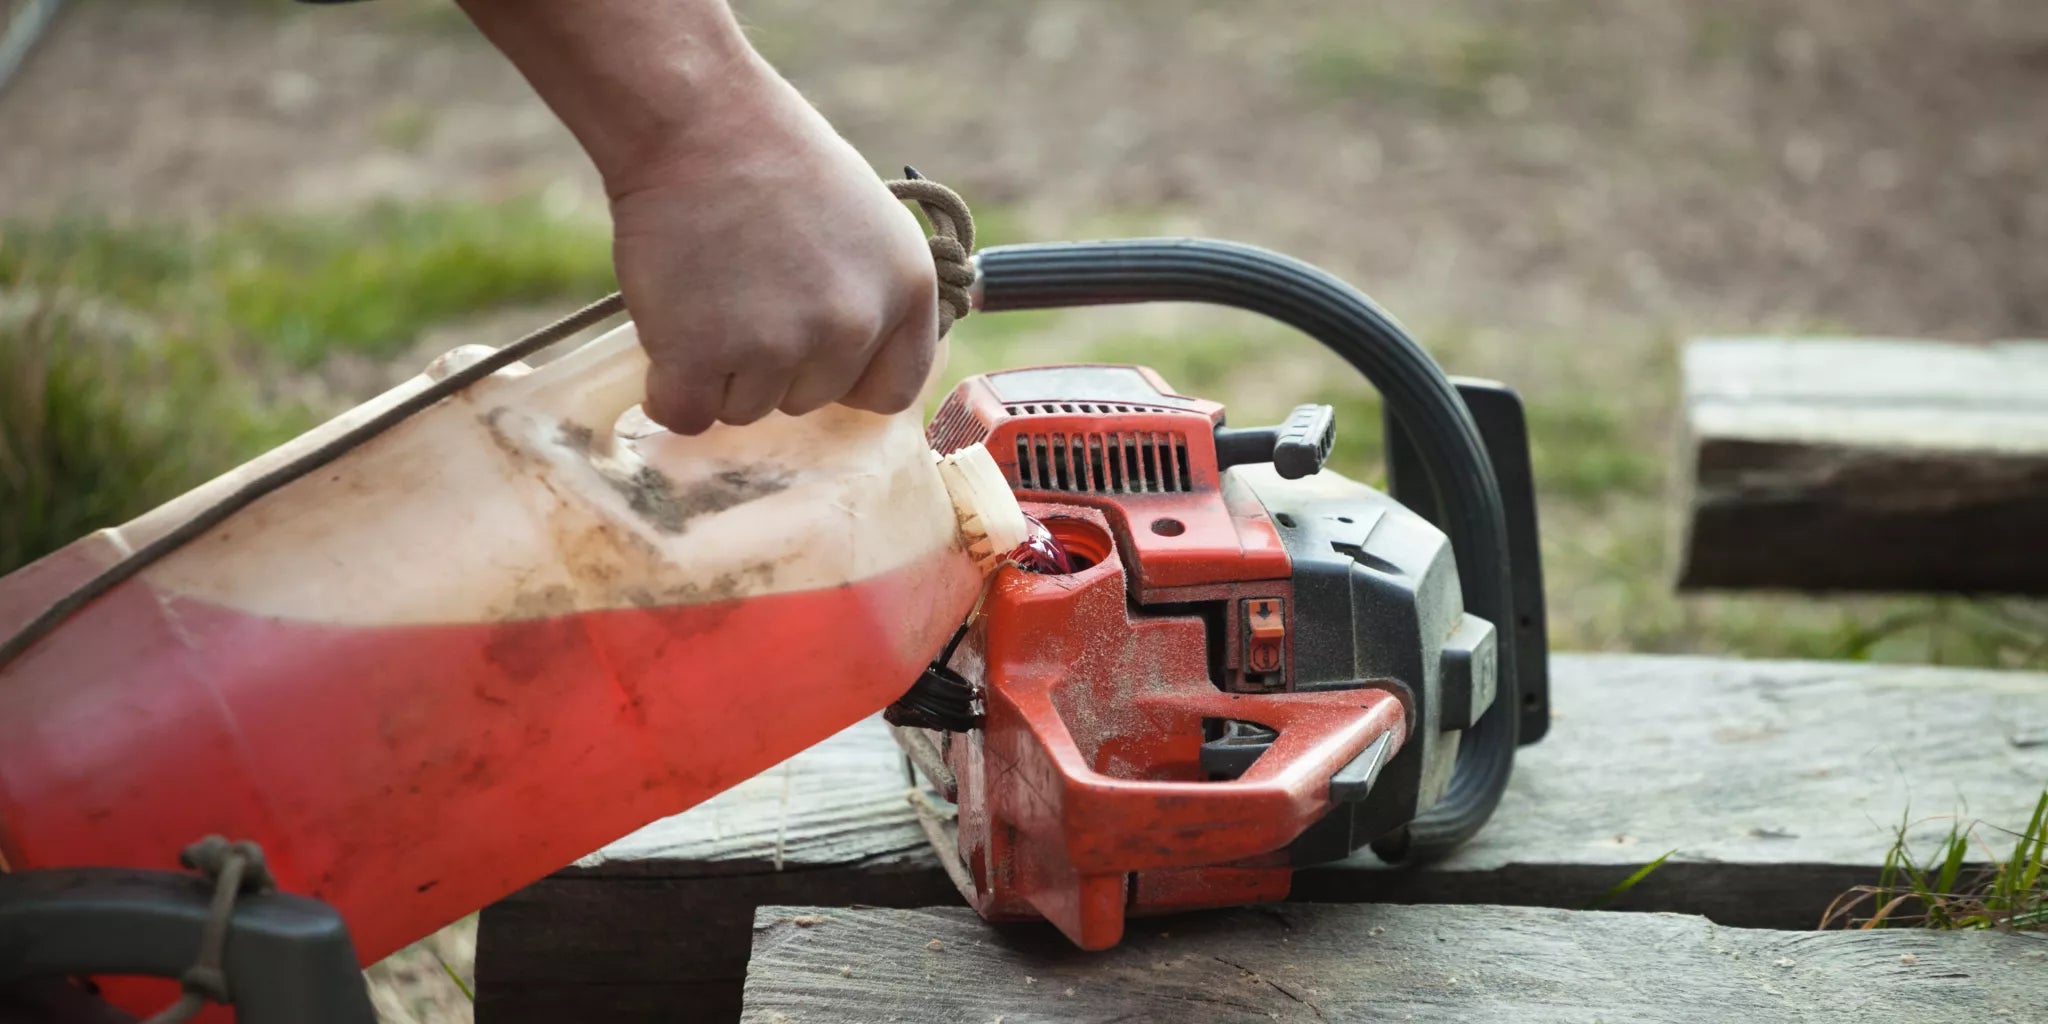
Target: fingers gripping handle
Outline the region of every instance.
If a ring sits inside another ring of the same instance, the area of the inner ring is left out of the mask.
[[[559,414],[595,428],[612,425],[631,408],[644,402],[650,362],[630,321],[533,372],[532,381]],[[907,179],[885,182],[891,194],[902,201],[916,203],[932,223],[933,233],[928,242],[933,257],[939,302],[937,335],[943,340],[952,325],[972,310],[974,224],[966,203],[954,191],[907,168]],[[943,368],[943,359],[936,359],[925,389],[929,390]]]

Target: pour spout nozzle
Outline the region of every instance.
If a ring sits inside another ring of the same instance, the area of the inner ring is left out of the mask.
[[[955,508],[959,533],[984,573],[992,571],[1006,555],[1025,541],[1029,533],[1025,516],[999,466],[984,446],[975,444],[943,456],[934,453],[935,462]]]

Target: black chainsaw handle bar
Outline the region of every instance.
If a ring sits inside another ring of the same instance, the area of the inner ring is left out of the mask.
[[[141,975],[176,979],[194,965],[211,908],[214,884],[190,873],[112,868],[69,868],[0,874],[0,1020],[23,1010],[21,1000],[59,997],[62,993],[38,983],[73,975]],[[246,1024],[374,1024],[375,1017],[348,932],[338,913],[324,902],[288,893],[245,894],[234,902],[223,968],[233,998],[237,1020]]]
[[[1504,502],[1479,429],[1451,381],[1418,343],[1368,297],[1321,269],[1258,247],[1217,240],[1164,238],[994,246],[978,252],[974,305],[983,312],[1174,301],[1222,305],[1265,315],[1311,335],[1358,369],[1382,395],[1389,415],[1402,424],[1429,479],[1459,568],[1467,611],[1494,623],[1500,632],[1497,694],[1489,710],[1462,736],[1452,781],[1439,801],[1410,825],[1406,861],[1423,862],[1445,855],[1479,831],[1496,807],[1510,775],[1518,740],[1520,696],[1515,647],[1508,636],[1516,622]]]

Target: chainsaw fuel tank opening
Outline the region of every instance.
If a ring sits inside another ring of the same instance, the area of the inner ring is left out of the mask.
[[[1090,521],[1070,516],[1050,515],[1040,518],[1027,515],[1027,538],[1013,555],[1019,566],[1032,573],[1051,575],[1071,575],[1100,564],[1113,551],[1113,541],[1108,533]]]

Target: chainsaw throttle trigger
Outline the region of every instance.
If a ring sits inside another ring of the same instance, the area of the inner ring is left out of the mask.
[[[1223,720],[1208,730],[1214,736],[1205,740],[1200,749],[1200,763],[1205,774],[1211,779],[1232,779],[1241,776],[1278,738],[1275,730],[1257,724],[1235,720]],[[1393,734],[1382,734],[1331,776],[1329,783],[1329,799],[1333,804],[1362,801],[1370,791],[1393,749]]]
[[[1334,408],[1328,405],[1306,404],[1296,407],[1284,422],[1274,426],[1243,428],[1218,427],[1213,431],[1220,470],[1239,465],[1270,462],[1283,479],[1300,479],[1319,472],[1334,443]]]
[[[1332,803],[1340,803],[1361,801],[1366,797],[1388,758],[1391,748],[1391,734],[1382,734],[1330,778],[1329,796]]]

